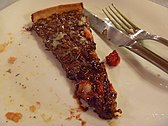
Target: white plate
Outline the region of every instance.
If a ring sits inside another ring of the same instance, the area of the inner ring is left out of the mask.
[[[106,67],[110,79],[118,93],[118,107],[122,109],[123,113],[120,118],[107,121],[99,118],[92,110],[85,112],[76,112],[77,104],[73,97],[73,90],[71,82],[67,79],[59,63],[51,54],[44,50],[43,45],[37,43],[37,39],[35,38],[23,29],[24,26],[31,23],[30,15],[37,10],[61,4],[76,2],[75,0],[28,0],[21,0],[6,8],[0,12],[0,43],[10,42],[5,51],[0,53],[0,125],[3,126],[70,126],[81,126],[82,120],[74,118],[80,114],[81,119],[86,122],[86,126],[168,126],[168,75],[138,56],[122,48],[110,47],[93,32],[94,37],[97,44],[97,52],[101,59],[101,60],[114,49],[117,49],[121,57],[121,62],[118,67],[112,68]],[[107,6],[112,2],[130,18],[130,19],[141,27],[149,31],[168,38],[168,9],[147,1],[141,0],[137,1],[131,0],[99,0],[95,1],[91,0],[84,0],[84,7],[103,18],[104,16],[101,9]],[[146,41],[144,45],[160,54],[165,58],[168,59],[168,48],[156,42]],[[9,121],[5,118],[5,114],[10,111],[23,113],[22,119],[17,123]],[[10,56],[15,56],[17,59],[14,64],[9,64],[7,61]],[[29,107],[33,105],[38,109],[34,112],[30,112]],[[66,119],[73,113],[75,117],[71,119]],[[5,72],[11,68],[11,73]],[[38,106],[36,102],[41,102]]]

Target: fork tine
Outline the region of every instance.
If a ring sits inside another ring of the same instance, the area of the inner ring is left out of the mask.
[[[114,15],[116,16],[113,16],[114,20],[125,30],[127,34],[133,34],[134,30],[134,28],[129,25],[125,20],[125,19],[121,17],[123,16],[120,16],[116,11],[115,13],[115,9],[114,11],[109,5],[109,11],[110,9],[111,13],[108,11],[111,16],[113,12]]]
[[[110,18],[114,16],[112,14],[111,17],[106,13],[106,11],[108,12],[107,8],[104,8],[107,10],[105,11],[103,8],[102,10],[106,16],[112,23],[116,28],[124,32],[125,32],[121,26],[122,25],[118,25],[113,19],[114,18]]]
[[[132,29],[132,25],[131,27],[130,24],[127,24],[129,23],[125,21],[125,20],[119,12],[120,15],[119,16],[117,12],[119,11],[115,12],[109,5],[109,8],[115,15],[123,24],[124,22],[124,25],[130,29]],[[115,9],[114,6],[113,8]],[[112,3],[112,5],[113,5],[113,4]]]
[[[113,7],[121,16],[122,17],[132,26],[135,30],[140,30],[140,28],[139,28],[127,18],[125,18],[127,17],[123,15],[114,5],[113,3],[112,5]]]
[[[118,29],[127,34],[129,34],[133,33],[130,30],[129,28],[125,27],[125,25],[122,24],[122,22],[116,17],[116,15],[108,10],[106,7],[105,10],[103,10],[104,14],[107,16],[108,19],[113,23],[113,24]],[[106,10],[106,11],[105,11]]]

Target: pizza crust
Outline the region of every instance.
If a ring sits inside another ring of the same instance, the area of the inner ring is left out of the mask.
[[[83,11],[83,4],[81,3],[77,3],[73,4],[70,4],[60,5],[53,7],[52,7],[38,11],[34,13],[31,15],[31,20],[32,18],[33,23],[36,23],[39,19],[46,18],[52,15],[53,14],[60,14],[64,12],[72,11],[76,10],[81,11]]]

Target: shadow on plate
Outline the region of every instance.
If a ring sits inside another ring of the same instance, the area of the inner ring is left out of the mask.
[[[112,49],[114,50],[115,49],[119,51],[121,56],[122,56],[122,57],[130,67],[134,69],[132,70],[135,70],[138,75],[144,80],[145,80],[151,84],[159,89],[163,90],[164,91],[168,92],[168,79],[163,78],[159,75],[161,74],[157,74],[153,72],[148,69],[145,69],[147,68],[142,65],[144,64],[141,64],[140,59],[142,57],[139,57],[140,60],[138,61],[135,57],[130,51],[123,47],[118,47],[107,40],[103,38],[101,38],[103,42],[104,40],[108,46]],[[152,63],[151,65],[153,65]]]
[[[118,49],[122,57],[128,64],[129,65],[135,70],[142,79],[147,81],[154,86],[160,89],[168,92],[168,80],[165,80],[167,79],[161,77],[160,74],[155,73],[151,71],[144,66],[143,65],[140,61],[137,60],[133,54],[130,54],[132,53],[128,51],[130,50],[125,50],[124,48],[120,48]],[[153,67],[155,67],[154,65]]]

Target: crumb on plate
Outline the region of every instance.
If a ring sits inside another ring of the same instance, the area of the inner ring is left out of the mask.
[[[115,122],[114,121],[110,121],[109,124],[109,126],[116,126]]]
[[[10,68],[5,72],[12,73],[11,69]]]
[[[0,53],[4,51],[5,51],[5,50],[8,45],[8,43],[2,43],[4,44],[0,44]]]
[[[70,116],[65,119],[65,120],[70,121],[73,119],[74,119],[78,120],[81,124],[81,126],[86,126],[86,122],[87,123],[83,118],[82,120],[82,113],[80,113],[84,111],[80,108],[71,108],[70,111]]]
[[[47,115],[44,113],[42,113],[41,116],[44,122],[48,122],[52,120],[53,116],[51,115]]]
[[[37,100],[36,104],[34,104],[30,106],[29,105],[29,110],[32,112],[38,111],[36,110],[40,108],[40,102],[38,101]]]
[[[29,109],[31,112],[35,112],[36,110],[36,106],[35,105],[31,105],[29,108]]]
[[[10,64],[14,64],[14,62],[15,62],[17,58],[13,56],[10,56],[8,59],[8,63]]]
[[[6,118],[15,122],[15,123],[20,122],[18,121],[22,118],[22,114],[18,112],[14,113],[16,112],[7,112],[5,116],[6,116]]]

